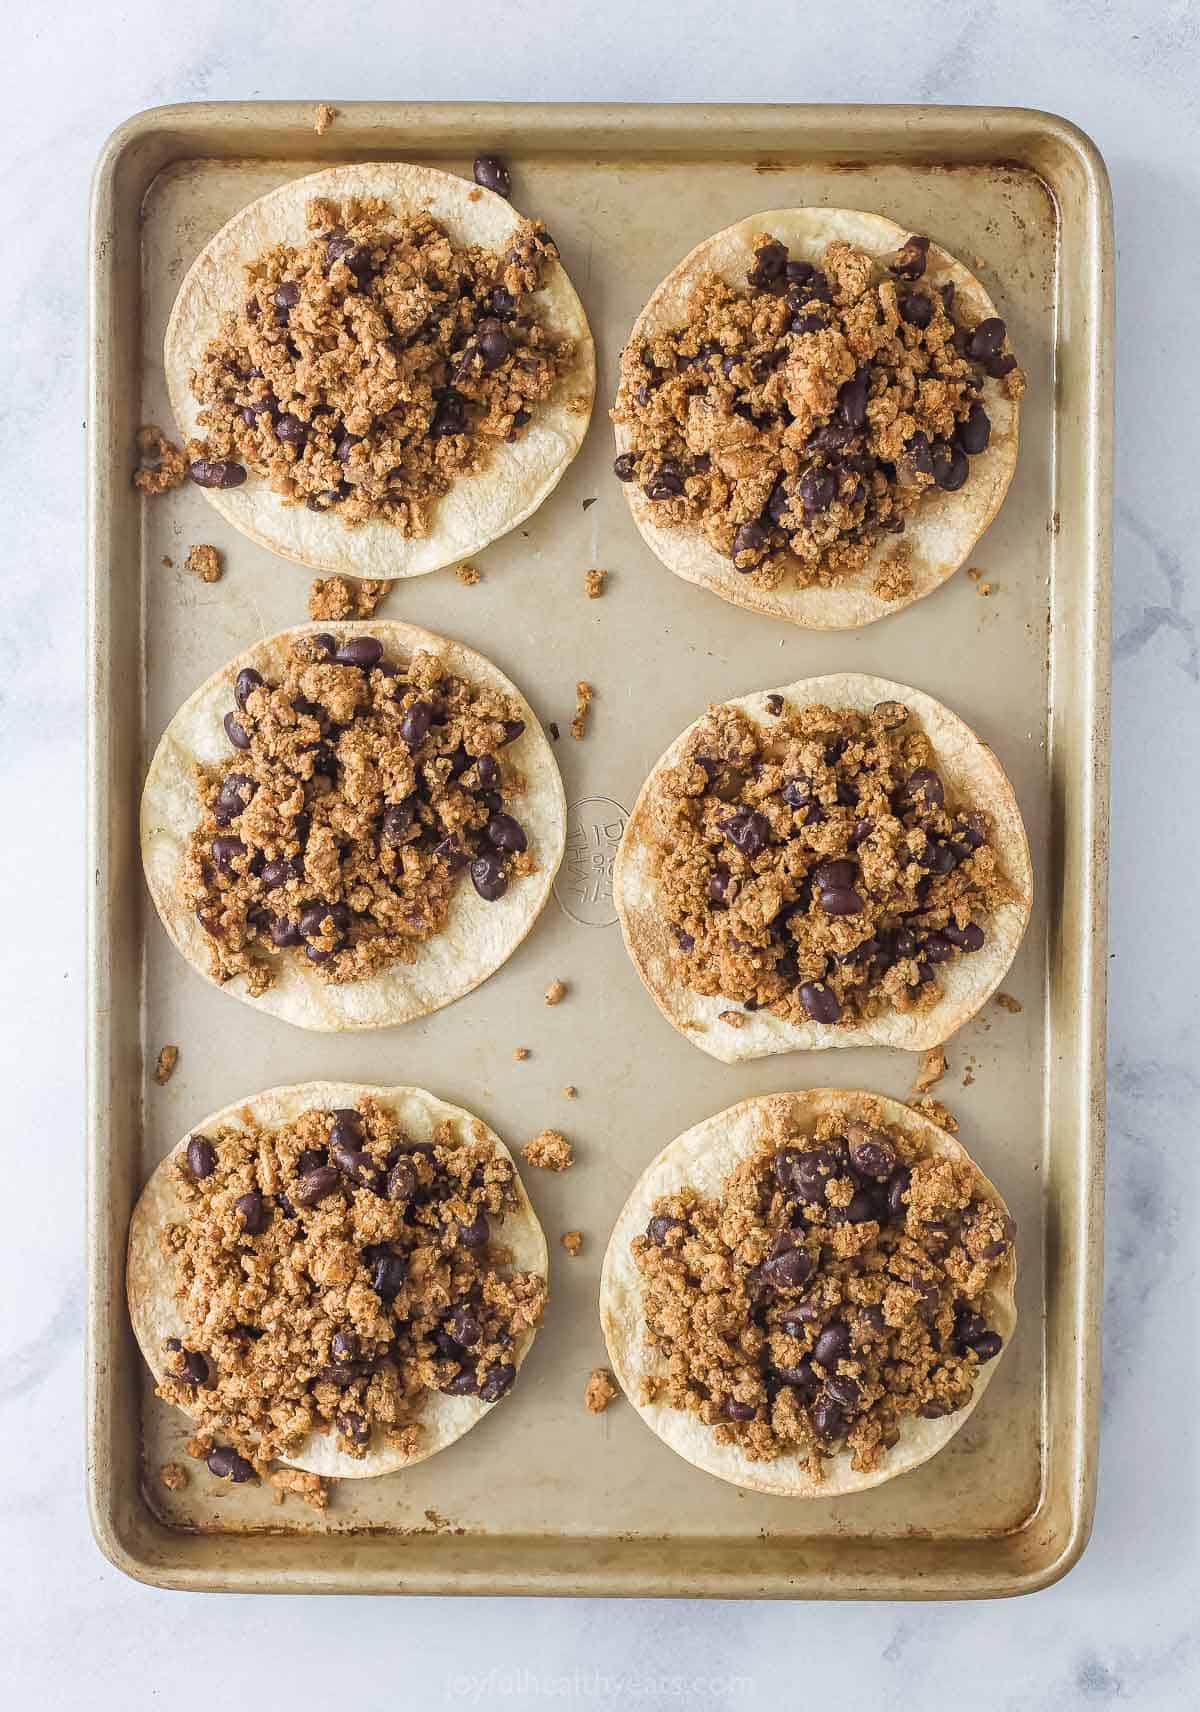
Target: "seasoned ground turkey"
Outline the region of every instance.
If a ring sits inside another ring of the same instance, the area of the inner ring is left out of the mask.
[[[827,245],[822,268],[790,259],[786,245],[760,234],[745,286],[729,285],[716,275],[703,276],[690,296],[685,324],[625,348],[614,418],[630,437],[614,468],[619,479],[641,485],[660,527],[701,529],[712,546],[763,589],[775,588],[790,571],[797,586],[828,585],[863,568],[880,537],[903,530],[906,517],[931,487],[954,492],[970,479],[970,458],[985,454],[991,426],[980,396],[983,375],[999,379],[1012,399],[1026,386],[998,317],[970,326],[958,318],[952,283],[935,290],[922,285],[929,239],[914,236],[894,255],[876,258],[839,239]],[[892,573],[879,590],[890,599],[907,591]]]
[[[870,714],[819,706],[789,708],[774,694],[765,701],[770,720],[761,728],[734,706],[714,707],[689,737],[682,762],[662,772],[651,860],[660,912],[673,930],[675,979],[694,992],[738,1001],[747,1012],[767,1008],[789,1023],[851,1024],[887,1010],[928,1010],[942,996],[936,968],[985,946],[988,915],[1011,891],[998,866],[986,813],[948,796],[930,743],[898,702],[881,703]],[[730,1010],[722,1019],[740,1027],[744,1015]]]
[[[520,435],[572,360],[571,343],[553,341],[539,322],[532,298],[559,252],[540,222],[522,221],[503,252],[455,245],[429,213],[394,215],[382,199],[310,202],[306,219],[312,235],[300,248],[280,243],[246,264],[246,297],[227,311],[191,382],[205,436],[187,445],[190,478],[204,487],[240,486],[249,470],[267,479],[284,502],[335,513],[347,525],[383,520],[411,538],[429,534],[437,502],[458,478],[483,470],[495,447]]]
[[[508,698],[447,672],[438,657],[420,651],[405,663],[386,660],[379,640],[360,634],[339,644],[328,634],[295,639],[280,683],[267,682],[250,667],[240,672],[224,727],[231,747],[228,763],[195,769],[202,816],[191,835],[178,880],[179,895],[208,933],[212,972],[219,981],[242,975],[256,997],[270,987],[279,957],[304,958],[318,978],[335,984],[363,979],[394,962],[413,962],[423,941],[444,929],[456,886],[468,879],[482,898],[493,902],[537,867],[523,828],[508,808],[525,782],[501,756],[525,727]]]
[[[689,1187],[656,1201],[646,1232],[633,1239],[632,1252],[641,1277],[647,1348],[656,1356],[640,1395],[696,1415],[722,1444],[736,1443],[752,1462],[796,1456],[819,1478],[824,1456],[848,1447],[856,1471],[874,1470],[901,1436],[905,1416],[935,1418],[955,1412],[969,1402],[980,1365],[998,1355],[1002,1341],[980,1312],[989,1281],[1010,1252],[1014,1227],[966,1164],[922,1155],[919,1145],[886,1124],[823,1118],[813,1134],[770,1142],[727,1176],[720,1199],[709,1199]]]
[[[389,1110],[368,1097],[355,1109],[310,1111],[280,1128],[225,1128],[192,1137],[175,1170],[190,1216],[160,1232],[160,1248],[173,1262],[181,1335],[163,1346],[169,1372],[157,1394],[192,1411],[197,1426],[190,1454],[206,1457],[214,1474],[237,1481],[262,1473],[272,1457],[295,1455],[309,1434],[336,1431],[338,1448],[357,1458],[387,1443],[411,1452],[419,1448],[421,1408],[433,1390],[497,1401],[515,1382],[514,1346],[541,1318],[546,1289],[539,1275],[508,1270],[490,1250],[491,1221],[515,1205],[513,1166],[494,1147],[482,1125],[470,1140],[443,1123],[432,1143],[413,1142]]]

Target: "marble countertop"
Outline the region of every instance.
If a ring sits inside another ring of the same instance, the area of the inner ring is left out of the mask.
[[[0,1246],[0,1656],[15,1706],[202,1707],[217,1687],[225,1705],[322,1704],[348,1690],[360,1705],[554,1701],[696,1708],[797,1704],[1083,1708],[1114,1701],[1149,1708],[1194,1707],[1198,1696],[1194,1140],[1200,1117],[1195,921],[1164,918],[1173,879],[1160,871],[1168,841],[1153,827],[1165,796],[1175,849],[1200,833],[1195,781],[1200,720],[1200,604],[1189,558],[1200,532],[1191,387],[1200,388],[1200,350],[1191,274],[1200,264],[1200,12],[1190,0],[1015,0],[1006,6],[914,0],[900,14],[876,0],[828,13],[765,1],[582,5],[533,0],[509,10],[462,0],[451,15],[374,0],[330,9],[306,1],[39,5],[9,15],[0,78],[7,133],[0,333],[6,378],[0,414],[0,486],[8,543],[1,610],[4,657],[0,798],[7,806],[0,878],[6,945],[0,1084],[12,1092],[7,1230]],[[88,176],[104,137],[128,113],[169,100],[275,97],[997,102],[1056,109],[1092,133],[1108,161],[1116,201],[1119,279],[1110,1123],[1104,1411],[1100,1499],[1093,1541],[1078,1567],[1056,1588],[1024,1600],[970,1605],[823,1606],[677,1602],[244,1600],[165,1594],[133,1585],[104,1562],[90,1539],[81,1484],[82,1202],[83,493],[84,239]]]

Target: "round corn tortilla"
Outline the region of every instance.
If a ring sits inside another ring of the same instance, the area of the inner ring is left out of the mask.
[[[997,381],[985,376],[980,395],[992,424],[987,452],[972,458],[969,480],[954,494],[931,488],[906,518],[902,536],[885,535],[876,545],[865,568],[831,586],[797,587],[790,572],[776,589],[762,589],[711,546],[699,529],[661,527],[654,522],[655,508],[636,482],[623,485],[637,527],[658,558],[672,571],[738,605],[812,629],[847,629],[873,622],[929,594],[959,568],[998,511],[1012,477],[1017,458],[1019,406]],[[794,258],[819,265],[828,242],[840,238],[873,255],[890,254],[905,244],[909,230],[877,214],[845,209],[803,208],[768,211],[745,219],[702,242],[660,283],[636,322],[628,342],[634,344],[684,324],[690,293],[704,274],[717,274],[732,285],[744,285],[756,236],[766,232],[788,246]],[[954,257],[931,242],[923,282],[934,288],[953,281],[957,302],[966,305],[976,320],[996,315],[996,307],[980,282]],[[887,601],[873,587],[878,570],[903,545],[913,577],[911,593]],[[616,424],[617,451],[627,450],[633,438],[627,424]]]
[[[552,491],[580,448],[589,423],[595,387],[595,350],[583,307],[560,262],[549,264],[546,285],[534,297],[540,322],[554,339],[575,341],[575,358],[552,397],[539,406],[517,441],[496,446],[484,471],[460,480],[436,504],[429,536],[405,539],[395,526],[376,521],[348,528],[332,513],[313,513],[303,504],[285,506],[264,478],[251,473],[239,488],[200,490],[229,522],[259,544],[310,569],[384,579],[418,576],[473,555],[527,518]],[[204,438],[188,377],[219,330],[221,317],[244,293],[243,265],[279,243],[306,242],[305,205],[314,198],[380,197],[396,215],[426,210],[443,225],[456,245],[501,246],[522,218],[503,197],[431,168],[392,162],[339,166],[286,183],[241,210],[206,244],[185,277],[170,316],[164,343],[165,372],[173,410],[183,439]]]
[[[670,1447],[695,1466],[737,1486],[778,1496],[831,1498],[877,1486],[926,1462],[956,1434],[977,1406],[998,1365],[998,1357],[980,1367],[970,1402],[956,1413],[933,1420],[907,1416],[900,1425],[900,1440],[874,1472],[854,1472],[848,1448],[825,1459],[825,1477],[818,1481],[795,1457],[785,1456],[771,1462],[752,1462],[737,1445],[720,1445],[698,1417],[663,1403],[638,1401],[640,1377],[665,1372],[663,1358],[645,1347],[640,1275],[631,1257],[630,1242],[646,1228],[655,1201],[688,1185],[707,1197],[718,1198],[729,1172],[766,1142],[812,1132],[821,1116],[831,1115],[891,1126],[922,1146],[924,1152],[970,1164],[980,1187],[1007,1212],[1003,1198],[957,1140],[898,1101],[847,1089],[817,1089],[748,1099],[694,1126],[670,1143],[643,1173],[619,1216],[605,1253],[600,1290],[600,1312],[612,1367],[629,1400],[647,1424]],[[984,1315],[1008,1348],[1016,1325],[1015,1254],[1012,1250],[994,1274],[983,1302]]]
[[[461,644],[394,620],[306,624],[267,638],[230,661],[188,699],[168,724],[150,765],[141,802],[141,847],[147,883],[160,917],[175,946],[195,969],[240,1001],[306,1029],[330,1031],[387,1027],[430,1013],[469,992],[500,967],[526,936],[547,900],[564,850],[566,809],[561,777],[539,720],[512,682],[484,657]],[[504,752],[527,783],[516,807],[540,867],[515,881],[497,902],[485,903],[466,878],[455,888],[445,929],[420,945],[414,963],[394,963],[367,980],[327,986],[296,958],[278,958],[275,983],[259,998],[250,997],[241,978],[221,984],[210,974],[206,932],[177,895],[176,881],[190,835],[200,813],[193,767],[228,760],[230,751],[221,720],[233,704],[234,683],[241,668],[253,667],[269,680],[280,676],[290,642],[299,635],[325,632],[342,638],[371,634],[383,643],[386,657],[409,657],[419,649],[438,654],[452,673],[505,694],[515,703],[527,728]]]
[[[368,1095],[397,1114],[412,1141],[432,1141],[437,1125],[451,1121],[466,1140],[473,1126],[480,1126],[499,1154],[512,1159],[501,1138],[468,1112],[418,1088],[315,1081],[266,1091],[217,1111],[193,1128],[155,1169],[134,1208],[129,1231],[126,1277],[129,1312],[140,1351],[159,1384],[168,1376],[161,1347],[165,1339],[181,1335],[181,1319],[174,1297],[174,1263],[158,1249],[158,1233],[170,1224],[188,1222],[188,1206],[170,1164],[184,1155],[191,1135],[224,1128],[280,1127],[312,1108],[350,1107]],[[311,1434],[300,1454],[286,1459],[287,1465],[328,1477],[350,1479],[391,1473],[418,1463],[453,1444],[496,1406],[475,1398],[430,1392],[419,1418],[423,1429],[417,1453],[409,1455],[391,1444],[371,1448],[361,1460],[338,1450],[334,1433]],[[513,1269],[549,1276],[546,1239],[514,1164],[515,1207],[493,1226],[493,1239],[511,1250]],[[530,1330],[514,1346],[512,1361],[519,1369],[536,1335]]]
[[[652,860],[656,824],[663,808],[662,769],[679,764],[694,721],[661,756],[640,791],[614,863],[613,892],[625,942],[644,985],[668,1020],[702,1050],[728,1064],[784,1051],[877,1045],[918,1052],[945,1041],[980,1009],[1008,971],[1027,926],[1032,905],[1033,877],[1027,836],[1013,789],[993,751],[954,713],[924,693],[904,685],[854,672],[802,679],[778,690],[787,706],[821,705],[867,712],[882,700],[901,701],[934,747],[938,768],[951,794],[991,815],[993,847],[1015,895],[989,917],[984,948],[938,967],[944,996],[930,1010],[905,1014],[892,1010],[849,1027],[787,1023],[767,1009],[745,1014],[741,1029],[720,1022],[720,1013],[731,1008],[728,998],[701,995],[679,984],[673,934],[658,910]],[[762,692],[730,702],[763,730],[773,727]]]

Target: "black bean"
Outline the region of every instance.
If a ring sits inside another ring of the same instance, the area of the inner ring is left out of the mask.
[[[493,755],[485,754],[478,757],[474,762],[478,789],[489,792],[499,784],[501,776],[500,767]]]
[[[971,1341],[970,1348],[982,1365],[999,1354],[1003,1346],[1001,1337],[994,1331],[989,1329]]]
[[[890,266],[890,271],[899,278],[911,281],[922,277],[926,267],[929,237],[917,235],[911,235],[897,252]]]
[[[997,317],[988,317],[977,325],[969,334],[966,343],[966,353],[972,360],[979,361],[996,357],[1000,352],[1006,336],[1006,326],[1003,320]]]
[[[763,1263],[761,1271],[765,1279],[776,1289],[798,1288],[808,1281],[816,1269],[816,1262],[804,1247],[796,1247],[771,1257]]]
[[[906,323],[918,329],[928,328],[933,316],[933,303],[926,292],[912,292],[901,300],[899,308],[901,319]]]
[[[343,1412],[336,1415],[336,1425],[339,1433],[354,1445],[360,1447],[368,1445],[371,1437],[371,1428],[365,1418],[354,1412]]]
[[[754,260],[747,274],[747,283],[753,287],[764,289],[779,283],[784,279],[789,257],[787,246],[775,240],[770,240],[754,251]]]
[[[841,890],[853,886],[858,874],[858,864],[852,860],[841,858],[823,862],[813,872],[812,879],[820,890]]]
[[[334,658],[338,664],[368,668],[378,663],[383,653],[383,644],[377,639],[370,636],[355,636],[343,640],[337,647]]]
[[[283,281],[273,293],[273,300],[276,307],[281,310],[290,311],[299,301],[301,293],[300,285],[294,281]]]
[[[744,572],[752,571],[766,554],[769,544],[767,534],[757,522],[743,522],[736,530],[733,540],[731,555],[735,569]],[[753,562],[744,565],[737,562],[744,557],[749,557]]]
[[[336,1189],[340,1180],[340,1174],[334,1166],[320,1165],[304,1173],[299,1179],[294,1199],[299,1205],[306,1208],[314,1206]]]
[[[911,1171],[906,1165],[899,1165],[890,1176],[887,1186],[887,1204],[889,1215],[893,1221],[900,1222],[906,1218],[907,1204],[904,1198],[908,1193],[911,1181]]]
[[[285,884],[293,877],[298,877],[293,859],[280,857],[268,862],[262,870],[261,879],[265,889],[273,890]]]
[[[985,371],[991,378],[1000,379],[1014,370],[1017,366],[1017,359],[1010,353],[1004,353],[983,361],[983,366]]]
[[[741,807],[732,816],[718,823],[726,836],[747,860],[753,860],[767,848],[771,839],[771,826],[765,815],[746,807]]]
[[[418,749],[428,735],[433,723],[433,709],[427,701],[417,701],[408,708],[401,721],[400,734],[407,747],[412,751]]]
[[[242,1219],[245,1235],[257,1236],[266,1228],[267,1215],[263,1197],[258,1191],[251,1191],[237,1198],[234,1204]]]
[[[819,1379],[813,1369],[810,1361],[806,1357],[794,1366],[775,1367],[774,1371],[782,1383],[796,1387],[802,1394],[806,1401],[811,1399],[816,1393],[820,1385]]]
[[[524,720],[520,719],[506,719],[504,723],[504,731],[503,744],[506,746],[517,740],[524,732],[526,728]]]
[[[890,1177],[897,1163],[895,1147],[885,1133],[861,1123],[854,1122],[847,1126],[847,1139],[851,1164],[860,1175],[878,1180],[884,1180]]]
[[[784,699],[782,695],[777,693],[769,693],[765,699],[766,710],[774,717],[778,717],[784,712]]]
[[[242,840],[232,835],[218,835],[211,843],[211,853],[215,863],[220,872],[231,873],[234,860],[246,855],[246,847]]]
[[[227,489],[239,486],[246,481],[247,470],[237,462],[201,459],[190,462],[188,475],[195,484],[206,488]]]
[[[920,864],[934,874],[942,875],[952,872],[957,865],[957,858],[954,852],[948,845],[929,840],[920,858]]]
[[[302,909],[299,918],[299,928],[306,937],[316,937],[322,934],[324,921],[332,915],[331,906],[322,901],[307,903]]]
[[[655,1215],[649,1222],[647,1229],[647,1236],[658,1246],[665,1245],[667,1237],[672,1230],[685,1228],[682,1220],[669,1215]]]
[[[482,1328],[478,1319],[469,1306],[465,1304],[460,1304],[455,1307],[446,1323],[450,1335],[461,1348],[473,1348],[482,1338]]]
[[[520,853],[527,849],[527,840],[525,832],[516,819],[506,813],[499,813],[492,816],[487,825],[486,834],[489,841],[499,849],[507,852]]]
[[[756,1418],[757,1409],[755,1405],[731,1398],[726,1401],[725,1412],[729,1419],[739,1421],[746,1421]]]
[[[969,462],[964,452],[957,446],[941,440],[934,442],[931,449],[934,481],[940,489],[951,492],[959,490],[965,482],[969,473]]]
[[[239,709],[244,710],[248,699],[253,690],[264,685],[264,679],[254,668],[243,668],[238,674],[235,684],[235,701]]]
[[[308,426],[301,418],[290,412],[284,412],[275,420],[275,432],[278,438],[285,443],[301,447],[307,438]]]
[[[345,1137],[347,1133],[344,1126],[336,1126],[330,1138],[331,1156],[341,1175],[357,1186],[379,1193],[383,1185],[382,1173],[373,1156],[364,1150],[355,1148],[347,1143]]]
[[[407,1264],[404,1257],[385,1251],[376,1253],[370,1264],[371,1287],[384,1302],[393,1300],[404,1284],[407,1272]]]
[[[272,942],[276,947],[281,948],[298,945],[302,942],[302,936],[298,924],[284,917],[276,917],[272,920],[269,931]]]
[[[358,1358],[360,1351],[359,1339],[352,1329],[346,1328],[336,1330],[331,1339],[331,1354],[337,1362],[354,1362]]]
[[[865,906],[859,894],[852,889],[830,888],[819,892],[817,902],[820,909],[826,914],[839,917],[861,913]]]
[[[516,1369],[514,1365],[506,1363],[495,1363],[489,1369],[479,1388],[480,1399],[487,1403],[492,1403],[505,1395],[512,1386],[516,1377]]]
[[[969,923],[961,929],[953,922],[949,922],[942,931],[944,937],[953,945],[962,951],[968,953],[976,952],[982,948],[985,942],[985,933],[976,923]]]
[[[448,392],[436,405],[429,432],[433,438],[460,435],[466,431],[467,421],[465,400],[456,393]]]
[[[230,1480],[234,1483],[242,1483],[254,1479],[254,1469],[249,1462],[230,1447],[214,1446],[207,1452],[206,1461],[209,1471],[216,1477]]]
[[[914,770],[906,779],[906,789],[909,796],[922,801],[927,809],[937,809],[944,805],[944,787],[940,777],[932,768],[922,767]]]
[[[362,442],[363,436],[354,435],[343,429],[336,439],[335,446],[335,454],[340,462],[344,463],[348,461],[354,446]]]
[[[813,1424],[818,1437],[827,1442],[835,1441],[845,1436],[846,1421],[842,1411],[831,1397],[821,1396],[813,1407]]]
[[[810,1018],[815,1022],[826,1025],[834,1024],[839,1020],[841,1013],[841,1006],[834,993],[822,982],[805,982],[798,987],[798,994],[802,1007]]]
[[[477,331],[478,348],[483,361],[483,373],[488,374],[500,367],[510,354],[511,346],[510,341],[498,320],[490,318],[480,322]]]
[[[832,1375],[825,1381],[825,1392],[842,1409],[851,1413],[861,1401],[861,1386],[855,1378],[847,1375]]]
[[[829,1371],[834,1371],[839,1359],[848,1354],[850,1347],[850,1333],[848,1325],[844,1321],[832,1320],[823,1330],[817,1339],[812,1352],[813,1358]]]
[[[224,715],[223,726],[227,737],[230,743],[236,748],[243,751],[249,750],[251,743],[250,738],[243,726],[236,718],[233,712],[229,712]]]
[[[627,452],[618,455],[613,465],[613,472],[617,479],[627,483],[634,479],[636,472],[636,458],[634,454]]]
[[[217,1161],[216,1150],[206,1138],[199,1136],[192,1136],[189,1140],[186,1151],[186,1161],[188,1169],[194,1179],[203,1180],[212,1174],[216,1167]]]
[[[485,1212],[481,1208],[469,1224],[459,1226],[458,1241],[461,1246],[471,1249],[484,1247],[490,1239],[490,1224]]]
[[[851,380],[843,384],[838,393],[838,409],[843,422],[851,428],[859,429],[865,425],[867,418],[866,407],[869,390],[870,372],[868,367],[861,367]]]
[[[473,165],[473,176],[477,184],[507,199],[511,193],[511,177],[508,167],[497,155],[482,155],[475,159]]]
[[[657,502],[680,496],[684,490],[684,482],[679,473],[664,465],[645,485],[644,490],[648,498]]]
[[[933,932],[927,936],[921,948],[921,957],[928,963],[940,963],[949,960],[953,953],[953,948],[944,935],[939,932]]]
[[[810,467],[801,477],[798,484],[798,491],[806,513],[813,515],[820,514],[829,509],[838,495],[838,482],[832,471],[826,467]]]
[[[502,859],[497,855],[490,853],[483,853],[470,864],[471,881],[476,891],[485,901],[496,901],[506,893],[508,883]]]
[[[327,1153],[325,1149],[305,1149],[298,1156],[295,1168],[298,1176],[303,1176],[309,1172],[317,1169],[327,1163]]]
[[[200,1351],[186,1351],[183,1369],[173,1376],[185,1384],[195,1386],[202,1386],[207,1384],[210,1374],[209,1362]]]
[[[956,438],[963,451],[972,456],[981,454],[988,446],[990,435],[990,420],[982,404],[975,400],[971,405],[966,419],[957,425]]]

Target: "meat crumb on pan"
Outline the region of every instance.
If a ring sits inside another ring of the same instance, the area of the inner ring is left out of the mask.
[[[325,579],[317,578],[311,583],[308,599],[309,618],[315,622],[336,622],[370,618],[390,588],[389,582],[379,579],[354,580],[340,576],[333,576]]]
[[[583,1237],[581,1232],[577,1230],[571,1230],[564,1233],[561,1238],[561,1245],[571,1257],[577,1257],[583,1247]]]
[[[595,568],[588,570],[585,575],[585,591],[589,599],[597,599],[601,597],[604,591],[604,587],[608,574],[606,570]]]
[[[557,1172],[566,1171],[573,1163],[572,1145],[561,1132],[547,1128],[526,1143],[522,1150],[522,1157],[532,1166]]]
[[[609,1404],[617,1395],[617,1391],[607,1370],[598,1367],[589,1376],[585,1390],[585,1401],[587,1409],[593,1413],[602,1413],[608,1408]]]
[[[185,560],[185,569],[204,583],[213,584],[222,578],[222,567],[221,556],[217,548],[210,544],[198,544],[190,547]]]
[[[468,563],[464,563],[457,566],[455,574],[458,581],[463,585],[469,587],[477,585],[481,580],[481,574],[476,567]]]
[[[595,692],[586,681],[580,680],[576,686],[576,711],[570,727],[571,736],[577,740],[582,740],[585,734],[590,705]]]
[[[322,102],[317,106],[314,117],[314,130],[318,136],[323,136],[331,127],[336,117],[336,109],[327,103]]]
[[[547,988],[544,996],[546,1005],[551,1007],[556,1006],[560,1003],[566,994],[567,990],[566,984],[560,979],[555,979]]]
[[[179,1047],[173,1044],[167,1044],[160,1048],[154,1071],[154,1080],[160,1086],[165,1085],[173,1073],[179,1059]]]

